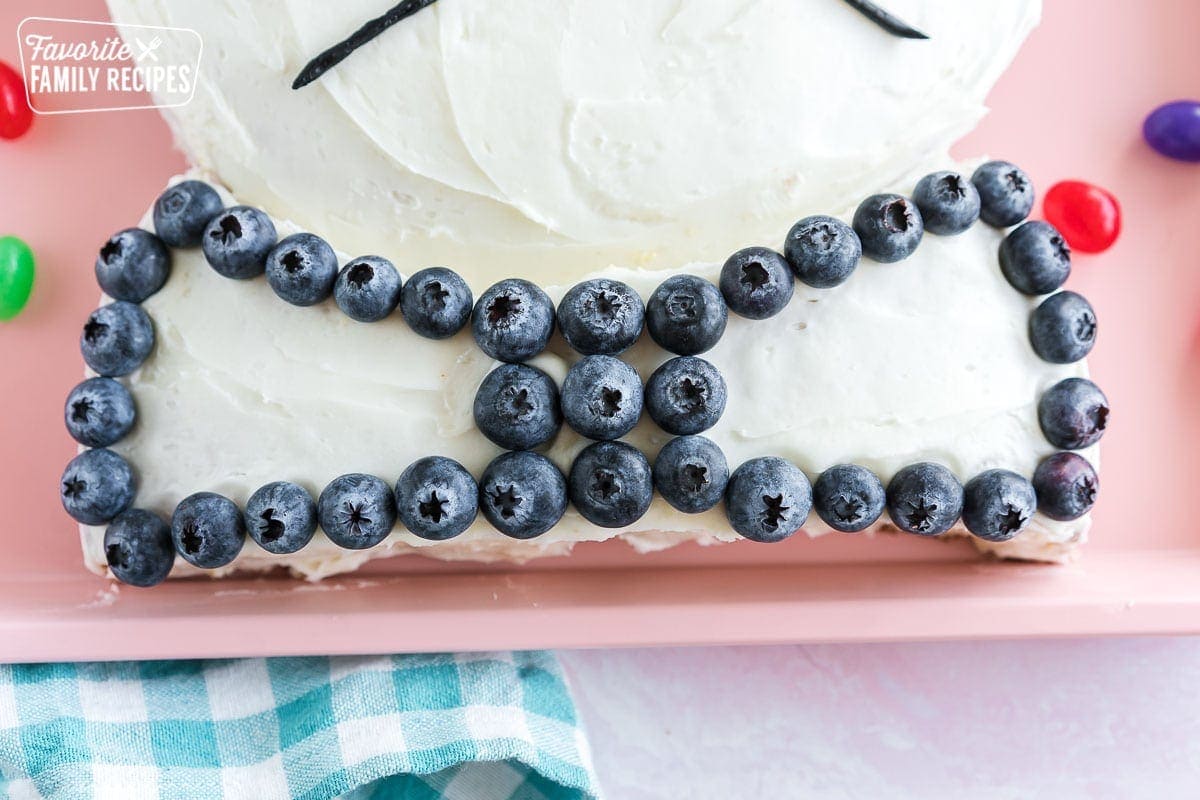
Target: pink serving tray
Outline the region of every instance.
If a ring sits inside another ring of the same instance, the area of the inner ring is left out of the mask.
[[[1182,632],[1200,632],[1200,534],[1194,522],[1200,461],[1200,260],[1200,167],[1171,162],[1150,152],[1140,141],[1140,120],[1161,101],[1200,95],[1200,6],[1191,0],[1144,3],[1051,0],[1043,23],[991,97],[992,113],[958,152],[1004,156],[1027,167],[1043,190],[1059,179],[1084,178],[1110,188],[1124,203],[1126,231],[1114,249],[1099,257],[1079,256],[1069,286],[1086,294],[1098,309],[1102,332],[1093,370],[1116,410],[1103,452],[1103,486],[1092,539],[1079,563],[1065,567],[980,561],[966,542],[939,543],[902,536],[797,538],[781,545],[687,546],[641,557],[619,542],[581,546],[574,555],[521,567],[444,564],[411,557],[381,561],[354,575],[313,585],[282,578],[180,581],[147,592],[114,586],[82,569],[75,526],[60,509],[55,484],[74,447],[61,426],[62,399],[81,374],[76,337],[97,296],[91,266],[97,245],[112,231],[134,223],[182,161],[155,111],[40,117],[27,138],[0,144],[0,233],[20,234],[39,256],[36,292],[24,316],[0,326],[4,413],[0,417],[0,660],[102,659],[428,650]],[[99,1],[49,3],[20,0],[0,6],[0,34],[31,13],[105,20],[107,12]],[[15,38],[0,35],[0,58],[16,64]]]

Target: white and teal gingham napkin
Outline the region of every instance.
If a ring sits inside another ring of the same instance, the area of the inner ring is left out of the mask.
[[[0,666],[0,787],[7,798],[62,798],[66,800],[239,798],[324,800],[328,798],[450,800],[587,800],[600,797],[587,745],[559,665],[550,653],[526,653],[289,658],[207,661],[67,663]]]

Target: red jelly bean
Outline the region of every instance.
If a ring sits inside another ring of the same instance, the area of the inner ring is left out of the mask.
[[[24,134],[32,124],[33,113],[28,103],[24,83],[20,74],[6,63],[0,61],[0,138],[15,139]]]
[[[1051,187],[1044,197],[1043,208],[1045,218],[1060,231],[1072,248],[1081,252],[1094,253],[1104,251],[1114,243],[1121,231],[1121,212],[1119,203],[1111,193],[1100,187],[1081,181],[1070,180],[1058,183]]]

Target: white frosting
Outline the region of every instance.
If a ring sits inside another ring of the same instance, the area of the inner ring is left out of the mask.
[[[140,475],[139,505],[168,515],[183,496],[202,490],[221,492],[242,505],[256,488],[272,480],[295,480],[316,495],[331,478],[346,472],[371,472],[392,483],[409,463],[430,453],[455,457],[477,476],[499,451],[474,428],[471,409],[475,388],[494,363],[481,354],[468,332],[438,343],[410,332],[398,314],[376,324],[355,323],[330,301],[311,308],[292,307],[276,297],[263,279],[233,282],[214,273],[197,250],[176,250],[172,276],[164,289],[143,304],[156,324],[157,346],[144,367],[127,379],[140,413],[133,434],[114,447],[135,465]],[[996,254],[1002,233],[980,223],[959,237],[927,236],[911,258],[891,266],[864,260],[848,282],[832,291],[799,287],[787,309],[771,320],[751,321],[731,315],[725,336],[705,357],[721,369],[730,390],[726,413],[708,435],[722,447],[732,466],[767,453],[791,459],[812,477],[835,463],[861,462],[887,481],[898,468],[921,459],[943,462],[964,481],[984,469],[1003,466],[1029,476],[1040,459],[1053,451],[1037,427],[1036,402],[1043,389],[1066,377],[1087,375],[1085,365],[1050,365],[1038,359],[1029,346],[1025,324],[1036,301],[1015,292],[1000,274]],[[657,497],[648,514],[625,532],[597,528],[571,510],[552,531],[528,543],[505,538],[481,519],[455,541],[434,544],[398,530],[381,546],[362,552],[342,551],[321,535],[296,556],[270,556],[249,540],[236,566],[250,569],[284,564],[312,578],[356,567],[368,558],[417,548],[441,558],[516,559],[563,552],[572,543],[623,534],[641,549],[656,549],[687,540],[728,541],[736,538],[719,508],[697,516],[682,515]],[[1062,559],[1088,528],[1087,518],[1063,524],[1040,517],[1012,543],[987,546],[1001,555]],[[550,349],[533,362],[560,382],[574,357],[556,333]],[[625,357],[646,378],[668,355],[645,336]],[[652,458],[668,437],[646,417],[626,439]],[[547,453],[564,471],[587,442],[565,428]],[[611,268],[601,274],[627,281],[646,298],[667,273]],[[103,565],[102,528],[85,528],[85,549],[92,565]],[[715,280],[720,265],[697,263],[682,269]],[[814,514],[805,530],[817,534],[827,531]],[[280,221],[280,236],[297,229]],[[550,287],[556,300],[564,287]]]
[[[645,296],[670,272],[687,271],[713,278],[725,255],[748,244],[778,245],[792,222],[805,214],[839,212],[888,185],[907,192],[918,174],[949,164],[948,147],[984,114],[983,98],[1041,13],[1038,0],[888,0],[888,9],[934,36],[926,43],[887,36],[839,0],[505,0],[444,0],[395,26],[309,87],[294,92],[289,85],[309,58],[392,5],[395,0],[222,0],[109,0],[118,23],[184,26],[199,31],[205,45],[198,92],[191,104],[164,112],[191,160],[244,201],[328,238],[342,253],[382,253],[407,272],[440,263],[462,272],[476,291],[509,274],[563,287],[597,271],[628,281]],[[364,470],[392,481],[413,459],[436,452],[456,458],[477,475],[498,451],[473,428],[470,409],[475,387],[491,365],[466,334],[440,343],[417,338],[397,316],[372,326],[351,322],[330,303],[300,310],[278,300],[263,281],[234,282],[216,276],[196,251],[176,251],[173,278],[146,306],[156,321],[159,344],[145,367],[128,379],[140,408],[136,431],[118,446],[141,474],[140,504],[165,514],[187,493],[212,489],[241,503],[263,482],[291,478],[315,493],[338,473]],[[1051,449],[1038,430],[1034,405],[1043,388],[1086,367],[1045,365],[1030,351],[1024,326],[1033,303],[1007,286],[995,262],[1000,233],[979,224],[959,238],[927,237],[914,256],[896,266],[865,262],[847,284],[829,292],[800,288],[785,313],[761,323],[731,318],[725,338],[709,355],[730,385],[727,413],[710,433],[734,464],[765,453],[789,457],[811,476],[843,460],[866,464],[887,480],[901,465],[924,459],[943,461],[963,479],[992,466],[1028,473]],[[368,552],[338,550],[322,534],[298,555],[273,557],[249,542],[235,567],[288,566],[311,578],[358,567],[366,558],[417,549],[442,558],[515,559],[567,551],[573,542],[621,535],[639,549],[735,539],[720,510],[687,517],[656,500],[649,513],[626,532],[594,528],[572,510],[550,533],[527,543],[504,538],[482,521],[456,540],[433,544],[399,531]],[[1089,525],[1087,519],[1059,524],[1039,516],[1013,543],[981,546],[1006,556],[1066,559]],[[573,357],[558,338],[536,363],[560,380]],[[666,355],[645,338],[627,356],[645,377]],[[585,443],[566,429],[548,453],[564,470]],[[668,437],[645,420],[627,439],[652,456]],[[102,570],[101,528],[82,528],[88,563]],[[827,531],[813,515],[807,532]]]
[[[567,283],[608,264],[662,268],[717,259],[747,244],[776,244],[799,215],[842,210],[883,186],[945,163],[947,148],[983,116],[985,95],[1039,17],[1039,0],[889,0],[886,7],[934,37],[921,43],[889,36],[839,0],[443,0],[396,25],[307,88],[294,92],[289,85],[310,58],[394,4],[394,0],[222,0],[109,0],[117,22],[185,26],[199,31],[205,44],[198,91],[190,104],[164,112],[193,163],[220,177],[239,197],[328,238],[349,253],[385,253],[407,271],[434,263],[451,263],[474,284],[516,274],[543,284]]]

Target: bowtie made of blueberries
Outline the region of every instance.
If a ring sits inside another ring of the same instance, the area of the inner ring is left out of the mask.
[[[1055,520],[1076,519],[1092,508],[1098,486],[1096,471],[1078,453],[1058,452],[1041,462],[1031,480],[1008,470],[989,469],[962,485],[945,466],[923,461],[900,469],[887,485],[862,465],[835,465],[811,483],[796,465],[772,455],[749,460],[731,471],[721,448],[702,434],[720,419],[727,401],[726,381],[711,363],[699,357],[721,339],[730,311],[751,321],[777,315],[791,299],[796,278],[811,287],[833,288],[847,280],[863,256],[883,263],[901,262],[917,248],[925,232],[950,237],[979,221],[1001,228],[1015,226],[999,247],[999,266],[1012,287],[1029,296],[1049,295],[1029,317],[1032,350],[1049,363],[1072,363],[1086,356],[1096,340],[1096,316],[1083,296],[1058,289],[1070,273],[1070,251],[1058,231],[1043,221],[1022,222],[1033,208],[1034,190],[1025,173],[1006,161],[983,164],[970,179],[949,171],[921,178],[911,197],[877,194],[861,202],[850,225],[828,215],[803,218],[790,229],[782,253],[761,246],[742,249],[724,262],[718,286],[692,274],[667,277],[645,303],[628,284],[605,278],[590,279],[568,290],[556,308],[544,290],[523,279],[501,280],[475,300],[464,279],[446,268],[421,269],[405,281],[391,262],[379,256],[359,256],[340,268],[331,245],[310,232],[279,239],[268,215],[247,205],[225,208],[214,188],[192,179],[169,188],[154,205],[155,234],[135,227],[115,234],[100,250],[95,266],[98,283],[114,301],[92,312],[84,327],[80,345],[87,365],[99,375],[74,387],[65,404],[66,427],[87,450],[71,461],[61,479],[61,499],[68,513],[81,524],[108,524],[104,539],[107,563],[118,580],[144,587],[165,579],[177,554],[194,566],[212,570],[232,563],[249,535],[268,553],[294,553],[310,542],[319,524],[331,541],[345,548],[364,549],[382,542],[398,521],[417,537],[444,541],[465,532],[480,512],[495,529],[515,539],[532,539],[553,528],[571,502],[591,524],[612,528],[630,527],[648,510],[655,490],[680,513],[702,513],[723,502],[731,528],[750,541],[779,542],[801,529],[812,508],[835,531],[860,532],[886,513],[899,530],[933,537],[962,522],[974,535],[994,543],[1015,537],[1038,511]],[[279,481],[260,487],[240,509],[233,500],[205,490],[180,500],[169,524],[151,511],[133,508],[136,480],[128,461],[108,448],[130,432],[136,418],[134,398],[118,378],[137,370],[154,349],[154,326],[140,303],[163,287],[170,273],[170,248],[198,247],[214,271],[233,280],[263,276],[280,299],[301,307],[332,299],[352,319],[370,324],[399,311],[413,332],[433,340],[455,336],[468,324],[480,350],[500,363],[480,383],[472,406],[476,427],[505,451],[487,466],[478,480],[452,459],[432,454],[406,467],[394,486],[374,475],[355,473],[335,477],[316,498],[295,482]],[[1087,447],[1102,438],[1109,409],[1103,393],[1087,379],[1068,378],[1047,389],[1037,406],[1040,426],[1049,443],[1067,452]],[[559,387],[547,373],[525,362],[543,352],[555,328],[580,356]],[[564,421],[579,434],[596,441],[578,454],[567,476],[537,450],[554,440]],[[672,355],[645,381],[620,357],[644,331]],[[623,441],[644,413],[673,437],[651,465],[641,451]]]

